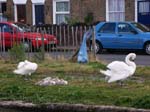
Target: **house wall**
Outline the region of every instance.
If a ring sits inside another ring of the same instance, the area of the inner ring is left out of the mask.
[[[7,9],[5,14],[7,17],[9,22],[10,21],[14,21],[14,13],[13,0],[7,0]]]
[[[125,0],[125,20],[128,21],[134,21],[135,19],[135,0]]]
[[[101,21],[105,21],[106,19],[106,0],[70,0],[70,12],[71,18],[78,20],[76,21],[84,22],[84,18],[86,17],[88,13],[93,13],[94,18],[94,22]],[[128,21],[134,21],[135,19],[135,0],[125,0],[125,20]],[[45,0],[45,19],[45,23],[48,24],[52,24],[53,22],[53,0]],[[33,23],[32,16],[32,4],[31,0],[27,0],[26,9],[27,14],[26,15],[27,24],[31,24]],[[13,0],[7,0],[7,15],[9,16],[9,20],[14,21],[14,7]]]
[[[94,21],[105,21],[106,17],[106,5],[105,5],[106,3],[105,2],[107,1],[103,0],[70,0],[70,4],[71,10],[70,8],[71,17],[77,19],[82,22],[84,22],[84,18],[88,15],[87,14],[92,12],[94,17]]]
[[[52,24],[53,22],[53,5],[52,7],[53,3],[53,0],[45,0],[45,8],[44,6],[45,10],[45,24]]]
[[[32,18],[32,4],[31,0],[27,0],[26,7],[26,13],[27,11],[26,16],[26,20],[27,24],[28,24],[32,25],[32,21],[33,23]]]

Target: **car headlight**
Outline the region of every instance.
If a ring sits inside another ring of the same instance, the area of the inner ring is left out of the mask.
[[[36,40],[42,40],[42,38],[40,37],[36,38],[34,39]],[[45,37],[44,40],[47,40]]]

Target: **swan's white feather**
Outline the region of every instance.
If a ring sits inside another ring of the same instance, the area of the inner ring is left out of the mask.
[[[112,71],[122,74],[126,74],[127,72],[127,74],[131,72],[132,68],[133,67],[128,66],[125,62],[119,61],[113,61],[112,63],[108,64],[107,68],[111,70]]]
[[[38,67],[39,66],[35,63],[30,62],[26,60],[24,62],[20,62],[17,67],[17,69],[13,71],[15,74],[26,75],[30,75],[35,72]]]
[[[121,74],[123,75],[118,74],[114,74],[110,77],[112,78],[109,78],[108,83],[109,83],[119,80],[123,80],[125,79],[130,75],[126,74]]]
[[[112,73],[110,70],[105,70],[107,71],[101,70],[100,71],[101,73],[105,75],[110,77]]]
[[[105,75],[106,75],[106,77],[108,81],[108,83],[113,82],[119,80],[123,80],[130,76],[134,74],[136,68],[136,64],[130,60],[130,58],[134,59],[136,58],[136,54],[132,53],[131,53],[127,55],[125,59],[125,62],[119,61],[114,61],[107,65],[107,68],[109,69],[105,70],[100,70],[101,73]]]
[[[20,61],[17,67],[17,69],[18,69],[24,66],[25,62],[22,61],[21,63]]]

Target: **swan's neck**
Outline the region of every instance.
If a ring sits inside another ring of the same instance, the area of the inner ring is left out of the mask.
[[[132,61],[131,61],[129,56],[128,55],[125,59],[126,64],[134,69],[131,70],[135,71],[136,67],[136,64]]]

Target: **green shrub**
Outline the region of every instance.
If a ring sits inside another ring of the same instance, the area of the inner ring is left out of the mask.
[[[13,61],[17,62],[25,59],[26,58],[25,54],[25,50],[22,44],[16,44],[9,50],[8,51],[11,61]]]
[[[87,14],[84,18],[84,22],[88,25],[92,24],[94,20],[93,12],[92,14],[91,12]]]
[[[69,24],[71,26],[75,25],[80,22],[78,20],[77,18],[68,18],[66,17],[65,19],[68,25]]]

